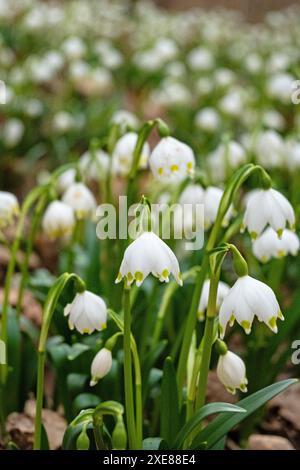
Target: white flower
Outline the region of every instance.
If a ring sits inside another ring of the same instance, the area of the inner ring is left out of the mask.
[[[57,200],[50,203],[45,212],[42,221],[42,227],[44,231],[50,239],[55,239],[68,236],[73,232],[75,221],[74,213],[73,209],[66,204],[62,202]]]
[[[82,183],[74,183],[67,189],[62,198],[63,202],[68,205],[74,210],[75,214],[78,219],[88,218],[92,218],[95,214],[96,208],[96,201],[91,191]]]
[[[13,218],[19,214],[19,205],[16,197],[11,193],[4,191],[0,191],[0,229],[2,229],[7,226],[11,224],[13,220]]]
[[[132,113],[126,110],[117,110],[113,115],[111,121],[114,124],[118,124],[121,128],[121,130],[125,131],[126,129],[127,128],[131,128],[136,129],[139,125],[139,121],[137,117]]]
[[[209,295],[210,284],[210,280],[207,279],[204,283],[202,290],[198,308],[198,316],[199,320],[203,320],[204,318],[204,314],[207,308]],[[218,310],[224,298],[227,294],[229,292],[230,288],[227,284],[221,281],[220,280],[218,284],[217,295],[216,306]]]
[[[4,125],[2,131],[3,140],[6,146],[9,147],[13,147],[17,145],[18,145],[22,138],[25,130],[25,127],[23,123],[20,119],[16,118],[12,118],[8,120],[7,120]]]
[[[170,136],[162,138],[152,152],[149,161],[151,170],[155,178],[165,182],[177,182],[182,180],[194,173],[195,161],[194,153],[190,147],[184,143]]]
[[[212,69],[214,65],[214,59],[212,53],[207,49],[203,47],[198,47],[196,48],[191,50],[187,57],[187,60],[189,67],[193,70],[201,71],[208,70]]]
[[[238,90],[234,90],[229,92],[220,100],[219,105],[220,110],[225,114],[234,117],[238,117],[242,114],[244,110],[244,106],[243,99],[241,92]]]
[[[110,350],[106,348],[102,348],[96,355],[93,360],[91,366],[91,377],[90,386],[92,386],[96,385],[98,381],[106,375],[107,375],[110,370],[112,366],[112,355],[111,350]]]
[[[52,125],[54,130],[60,133],[64,133],[69,131],[74,128],[75,124],[74,118],[69,112],[65,111],[58,111],[53,117],[53,121]]]
[[[219,315],[220,331],[222,339],[224,337],[226,328],[228,321],[231,327],[235,320],[241,325],[247,334],[250,333],[253,320],[256,315],[258,320],[264,322],[273,332],[277,333],[277,329],[276,322],[277,318],[283,319],[278,302],[272,289],[264,283],[253,278],[248,275],[246,275],[237,279],[237,280],[224,299],[221,305]]]
[[[217,375],[219,379],[226,388],[230,393],[235,394],[237,388],[243,392],[247,392],[247,387],[248,381],[246,377],[246,370],[245,365],[242,359],[231,351],[227,351],[224,355],[220,355],[217,366]]]
[[[137,286],[140,286],[145,279],[150,273],[162,282],[169,282],[169,277],[171,273],[179,285],[183,285],[178,261],[175,255],[165,242],[163,242],[154,232],[143,232],[136,240],[132,242],[126,250],[122,261],[116,283],[121,281],[125,276],[128,285],[135,281]]]
[[[256,156],[257,162],[266,168],[272,168],[277,167],[281,165],[283,161],[284,147],[284,143],[282,137],[275,130],[269,130],[261,133],[258,137],[254,147],[254,151]]]
[[[114,149],[112,157],[112,170],[114,174],[119,174],[123,176],[127,176],[130,173],[133,161],[133,155],[136,144],[138,138],[138,134],[134,132],[128,132],[121,137],[117,142]],[[141,155],[139,167],[142,168],[146,168],[150,152],[149,144],[146,142],[143,147]]]
[[[196,114],[195,119],[195,123],[198,128],[207,132],[215,132],[220,126],[220,117],[218,113],[214,108],[210,107],[206,107],[201,110]]]
[[[83,178],[87,181],[98,180],[100,181],[105,179],[108,171],[109,165],[109,157],[107,153],[102,150],[96,150],[94,156],[88,151],[83,154],[80,158],[79,163],[79,167],[81,171]]]
[[[286,151],[285,149],[286,154],[286,158],[285,163],[289,170],[293,171],[294,170],[299,168],[300,166],[300,143],[296,141],[292,140],[289,140],[286,144]]]
[[[285,120],[282,114],[276,110],[274,109],[269,109],[264,112],[262,118],[263,122],[265,126],[275,130],[280,131],[284,129],[285,127]]]
[[[254,239],[262,233],[266,225],[270,225],[277,233],[280,237],[287,224],[293,229],[295,222],[295,217],[293,208],[287,199],[279,192],[271,188],[269,189],[262,189],[254,192],[248,200],[242,226],[242,230],[247,228],[252,238]]]
[[[270,78],[267,84],[267,94],[272,98],[274,98],[284,103],[289,103],[291,99],[291,95],[293,91],[293,86],[295,79],[292,75],[285,73],[278,73]]]
[[[60,193],[64,193],[71,185],[75,183],[76,177],[76,171],[74,168],[70,168],[64,172],[60,175],[57,181],[57,189]]]
[[[77,293],[72,303],[71,304],[67,304],[64,310],[64,315],[69,317],[68,323],[71,330],[75,327],[81,334],[86,333],[90,334],[96,330],[100,331],[106,327],[107,315],[107,308],[105,303],[102,298],[89,291],[85,291],[81,293]]]
[[[225,181],[228,171],[228,170],[237,168],[241,165],[247,161],[247,155],[243,147],[238,143],[234,141],[231,141],[226,144],[219,145],[216,150],[211,153],[208,158],[208,165],[214,181]]]
[[[215,221],[218,213],[219,205],[223,195],[223,191],[219,188],[211,186],[206,189],[204,197],[204,226],[207,230]],[[233,214],[233,209],[231,205],[228,211],[224,218],[223,222],[224,226],[228,225],[229,221]]]
[[[181,194],[179,201],[180,204],[193,204],[191,205],[199,204],[203,203],[205,191],[204,190],[199,184],[192,184],[188,186],[187,186]]]
[[[62,45],[62,49],[64,53],[68,59],[77,59],[81,57],[85,54],[86,51],[86,47],[84,43],[81,38],[76,36],[73,36],[68,38],[64,41]]]
[[[278,258],[284,257],[288,254],[296,255],[299,250],[299,239],[297,235],[293,232],[287,229],[283,231],[281,238],[279,238],[276,232],[269,226],[263,233],[263,234],[254,241],[252,246],[254,255],[263,262],[266,262],[273,257]]]

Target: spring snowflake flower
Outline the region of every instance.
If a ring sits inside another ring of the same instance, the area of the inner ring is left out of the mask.
[[[11,193],[4,191],[0,191],[0,229],[2,229],[11,224],[15,216],[19,215],[19,205],[16,197]]]
[[[63,202],[68,205],[74,210],[75,214],[78,219],[91,218],[95,215],[96,207],[96,202],[95,198],[90,190],[82,183],[74,183],[67,189],[62,198]]]
[[[102,348],[96,355],[93,360],[91,366],[91,377],[90,386],[92,386],[96,385],[98,381],[106,375],[108,374],[111,369],[112,365],[112,355],[111,350],[110,350],[106,348]]]
[[[114,174],[119,174],[123,176],[127,176],[131,170],[133,159],[133,155],[136,144],[138,138],[138,134],[134,132],[128,132],[121,137],[117,142],[114,149],[112,157],[112,170]],[[139,168],[146,168],[150,152],[150,148],[147,142],[146,142],[143,147],[140,160]]]
[[[60,194],[64,193],[71,185],[75,183],[76,179],[76,171],[74,168],[70,168],[64,172],[60,175],[57,181],[57,190],[58,190]]]
[[[242,359],[231,351],[227,351],[224,355],[220,354],[217,366],[217,375],[219,379],[225,387],[230,393],[235,394],[237,388],[243,392],[247,392],[247,387],[248,381],[246,377],[246,370],[245,365]]]
[[[280,238],[287,222],[292,229],[294,228],[295,220],[294,210],[288,200],[279,192],[270,188],[255,191],[248,200],[244,217],[241,229],[243,230],[247,229],[252,239],[258,238],[256,237],[262,233],[266,225],[270,225],[277,233]]]
[[[135,281],[137,286],[141,285],[145,279],[150,273],[162,282],[169,282],[169,277],[172,273],[178,285],[182,285],[182,279],[178,261],[175,255],[165,242],[163,242],[154,232],[143,232],[136,240],[132,242],[126,250],[122,261],[116,283],[120,282],[124,278],[129,286]]]
[[[132,113],[126,110],[117,110],[113,115],[111,121],[112,124],[116,124],[120,126],[121,130],[125,131],[127,127],[128,128],[136,129],[139,125],[139,121],[137,117]]]
[[[279,238],[276,232],[270,227],[269,227],[254,241],[252,246],[254,255],[262,262],[266,262],[272,258],[280,258],[285,256],[288,254],[292,254],[294,257],[298,253],[300,245],[299,239],[297,235],[293,232],[291,230],[285,229],[282,234],[281,238]]]
[[[266,168],[272,168],[281,166],[283,162],[283,157],[285,150],[284,142],[280,134],[274,130],[268,130],[261,133],[258,137],[254,147],[254,151],[256,156],[257,162]]]
[[[210,280],[207,279],[204,283],[202,290],[198,308],[198,317],[199,321],[204,319],[204,315],[207,308],[209,295],[210,284]],[[219,309],[221,304],[225,297],[228,293],[230,289],[230,287],[225,283],[219,280],[217,292],[217,297],[216,304],[217,310]]]
[[[164,182],[176,182],[184,180],[187,176],[192,176],[194,172],[195,162],[194,154],[191,148],[184,143],[172,137],[168,136],[161,139],[160,141],[151,153],[149,162],[151,170],[155,178]]]
[[[219,315],[219,320],[221,337],[223,338],[225,334],[226,328],[228,321],[231,327],[235,320],[241,325],[247,334],[250,333],[253,320],[256,315],[258,320],[265,323],[274,333],[277,333],[277,326],[276,324],[277,318],[284,319],[275,295],[272,289],[264,283],[253,278],[246,274],[245,276],[239,277],[224,299],[221,305]]]
[[[211,186],[206,189],[204,197],[204,226],[207,230],[215,221],[218,213],[219,205],[223,195],[223,191],[219,188]],[[228,211],[224,218],[223,223],[224,226],[227,226],[233,214],[233,208],[231,205]]]
[[[50,203],[45,212],[42,221],[42,226],[43,230],[49,238],[53,240],[55,239],[69,236],[73,231],[75,224],[74,210],[68,205],[63,202],[57,200]]]
[[[109,157],[107,153],[102,150],[96,150],[94,156],[88,151],[83,154],[80,158],[79,163],[79,167],[84,180],[89,181],[98,181],[105,180],[109,167]]]
[[[211,132],[216,132],[219,127],[221,122],[219,114],[214,108],[210,107],[206,107],[201,110],[196,114],[195,119],[195,123],[198,128],[206,132],[213,133]]]
[[[106,327],[107,315],[107,308],[105,303],[102,298],[89,291],[83,291],[85,292],[77,293],[72,303],[67,305],[64,310],[64,315],[69,317],[69,321],[68,321],[70,329],[73,330],[74,328],[82,334],[86,333],[90,334],[96,330],[100,331]]]
[[[221,145],[209,155],[208,160],[208,165],[212,176],[215,181],[224,181],[229,170],[237,168],[247,161],[247,155],[243,147],[239,143],[234,141],[231,141],[226,144]]]

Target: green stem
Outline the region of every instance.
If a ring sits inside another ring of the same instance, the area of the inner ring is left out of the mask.
[[[211,353],[213,342],[214,322],[216,314],[216,305],[218,285],[220,274],[220,270],[218,270],[217,273],[213,273],[211,277],[208,303],[203,341],[202,352],[199,370],[199,377],[197,394],[195,408],[197,409],[203,406],[205,402],[205,398],[208,375],[211,357]]]
[[[47,296],[44,307],[42,324],[39,342],[38,355],[38,366],[37,389],[35,423],[34,446],[34,450],[39,450],[41,445],[41,434],[42,412],[43,399],[44,381],[44,373],[45,359],[46,343],[50,326],[54,311],[55,311],[59,298],[63,291],[69,281],[73,280],[77,281],[78,289],[83,290],[84,283],[76,274],[64,273],[54,283]]]
[[[133,450],[137,450],[137,439],[135,422],[134,411],[133,383],[132,378],[132,369],[131,346],[131,317],[130,294],[130,288],[124,287],[123,298],[124,320],[124,377],[125,399],[125,406],[127,427],[129,442],[129,448]]]

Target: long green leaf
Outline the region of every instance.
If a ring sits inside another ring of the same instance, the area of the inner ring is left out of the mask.
[[[161,433],[160,431],[161,437],[169,443],[173,441],[179,429],[180,415],[178,395],[178,390],[176,377],[176,373],[174,368],[172,359],[168,356],[164,363],[161,396]]]
[[[223,413],[216,418],[202,431],[198,435],[194,440],[191,447],[192,449],[196,449],[200,446],[202,442],[207,442],[207,448],[210,449],[235,426],[246,418],[272,398],[293,384],[297,382],[297,379],[289,379],[271,385],[243,399],[236,404],[245,409],[247,412],[239,414]]]
[[[159,437],[154,437],[152,438],[147,438],[143,440],[143,450],[165,450],[169,447],[168,446],[165,440]]]
[[[238,406],[226,403],[218,402],[214,403],[208,404],[199,409],[190,420],[186,423],[177,436],[171,448],[177,449],[181,448],[183,443],[194,429],[200,424],[203,419],[212,414],[217,413],[223,412],[234,413],[245,413],[246,410]]]

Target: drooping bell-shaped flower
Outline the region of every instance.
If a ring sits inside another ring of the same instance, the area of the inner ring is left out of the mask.
[[[293,208],[287,199],[279,192],[271,188],[269,189],[263,189],[255,191],[248,199],[243,221],[242,226],[242,230],[247,229],[252,239],[257,238],[268,224],[277,232],[280,237],[287,224],[293,229],[295,222],[295,217]]]
[[[276,322],[278,318],[283,319],[279,305],[273,290],[266,284],[247,275],[239,277],[222,302],[219,313],[219,320],[221,337],[223,338],[225,334],[227,322],[232,326],[235,320],[241,325],[247,334],[250,333],[253,320],[256,315],[259,321],[263,322],[275,333],[277,333],[277,327]]]
[[[161,139],[152,152],[149,160],[151,171],[156,179],[163,182],[178,182],[184,180],[186,177],[194,175],[195,159],[192,149],[186,144],[172,137],[168,136]]]
[[[183,285],[178,261],[175,255],[165,242],[158,237],[154,232],[144,232],[135,240],[129,245],[124,254],[117,279],[116,283],[120,282],[124,277],[128,286],[135,281],[137,286],[140,286],[148,275],[151,274],[156,277],[162,282],[169,282],[169,277],[171,273],[179,285]]]
[[[94,196],[90,190],[82,183],[78,182],[71,185],[66,191],[63,195],[62,199],[64,203],[70,206],[74,211],[77,219],[91,218],[95,215],[96,207],[96,201]]]
[[[112,169],[113,173],[123,176],[127,176],[130,172],[132,167],[134,150],[138,139],[138,134],[134,132],[128,132],[121,137],[117,142],[114,149],[112,157]],[[145,168],[147,167],[150,150],[149,144],[146,141],[143,146],[139,163],[139,168]]]
[[[204,283],[202,290],[198,308],[198,316],[199,320],[203,320],[204,319],[204,315],[207,308],[209,295],[210,284],[210,280],[207,279]],[[219,280],[217,292],[216,307],[218,311],[219,309],[221,304],[224,298],[227,294],[229,292],[230,288],[227,284]]]
[[[107,153],[100,149],[96,150],[94,155],[89,151],[85,152],[79,159],[79,167],[84,181],[100,181],[105,180],[108,171],[109,165],[109,157]]]
[[[242,359],[231,351],[227,351],[225,354],[221,354],[218,361],[217,368],[217,375],[219,379],[225,387],[230,393],[235,394],[237,388],[243,392],[247,392],[247,387],[248,381],[246,377],[246,370],[245,365]]]
[[[215,222],[217,215],[219,207],[223,194],[223,190],[213,186],[211,186],[206,189],[204,197],[204,225],[207,230]],[[224,227],[228,225],[229,221],[233,214],[233,208],[231,205],[224,218],[223,223]]]
[[[0,191],[0,228],[2,229],[11,224],[15,216],[19,215],[19,205],[17,199],[14,195],[14,194],[4,191]]]
[[[290,254],[294,256],[298,253],[300,245],[299,238],[293,231],[286,229],[283,232],[281,238],[279,238],[276,232],[269,226],[257,239],[253,241],[252,249],[254,254],[256,258],[263,262],[266,262],[272,258],[280,258]]]
[[[91,377],[90,386],[92,386],[96,385],[98,381],[108,374],[111,369],[112,365],[112,351],[106,348],[102,348],[96,355],[93,360],[91,366]]]
[[[73,209],[68,205],[63,202],[57,200],[50,203],[45,212],[42,221],[42,226],[43,230],[48,237],[52,240],[60,238],[68,237],[73,231],[75,224],[75,218]]]
[[[106,327],[107,315],[107,308],[105,303],[102,298],[86,290],[86,291],[77,293],[71,304],[67,304],[64,310],[64,315],[69,317],[68,321],[70,329],[73,330],[74,328],[82,334],[86,333],[91,334],[94,330],[100,331]]]

